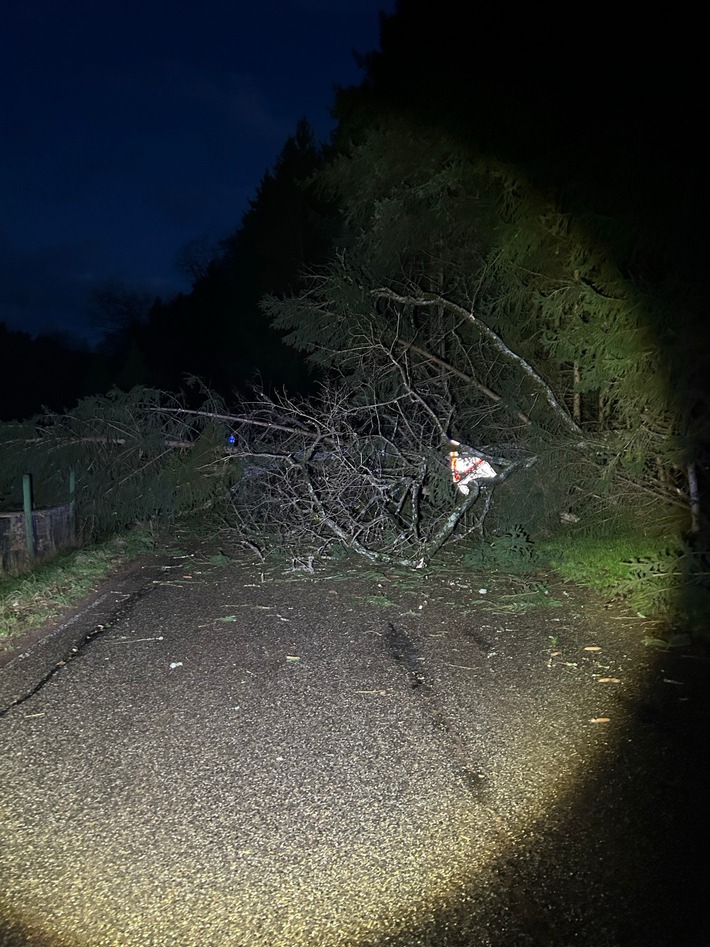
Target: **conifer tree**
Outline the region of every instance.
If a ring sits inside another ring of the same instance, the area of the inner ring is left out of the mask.
[[[305,293],[267,300],[264,308],[289,341],[321,366],[337,371],[358,397],[387,398],[405,383],[434,406],[442,434],[488,446],[511,441],[543,453],[544,463],[538,468],[539,518],[544,522],[572,507],[588,516],[590,503],[608,520],[609,506],[646,511],[657,527],[687,506],[684,446],[688,432],[674,396],[671,361],[662,358],[654,328],[662,326],[662,306],[621,272],[612,252],[583,217],[564,212],[552,197],[544,197],[515,169],[441,134],[435,139],[402,118],[366,130],[320,174],[320,185],[340,206],[343,224],[340,247],[330,268],[314,277]]]

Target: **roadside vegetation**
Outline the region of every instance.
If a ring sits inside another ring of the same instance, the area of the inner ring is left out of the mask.
[[[58,555],[51,561],[39,564],[31,571],[17,576],[0,576],[0,639],[5,640],[21,637],[57,619],[65,608],[75,605],[113,575],[123,569],[136,559],[153,553],[155,548],[152,530],[136,528],[98,543]]]

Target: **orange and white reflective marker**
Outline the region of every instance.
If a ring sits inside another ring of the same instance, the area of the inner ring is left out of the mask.
[[[454,484],[459,492],[467,496],[470,491],[469,483],[478,480],[493,479],[498,475],[493,467],[485,460],[467,447],[462,452],[456,449],[462,445],[456,441],[450,441],[453,449],[449,452],[449,464]]]

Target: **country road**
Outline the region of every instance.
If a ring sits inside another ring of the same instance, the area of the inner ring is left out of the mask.
[[[344,561],[310,573],[288,566],[195,555],[147,565],[109,586],[70,621],[0,670],[2,847],[0,851],[0,946],[5,947],[342,947],[493,945],[628,947],[701,944],[707,909],[694,850],[705,823],[708,789],[701,753],[706,753],[707,665],[702,655],[660,653],[643,646],[644,623],[572,586],[500,576],[483,581],[453,561],[416,576]]]

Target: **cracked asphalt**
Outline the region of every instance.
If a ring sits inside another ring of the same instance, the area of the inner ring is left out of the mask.
[[[5,947],[302,947],[454,945],[591,945],[599,947],[706,944],[702,836],[707,808],[707,660],[699,653],[660,653],[643,646],[647,624],[572,587],[535,585],[502,576],[485,582],[450,559],[426,574],[408,575],[347,562],[315,572],[199,554],[144,565],[110,584],[69,619],[0,670],[2,848],[0,852],[0,946]]]

